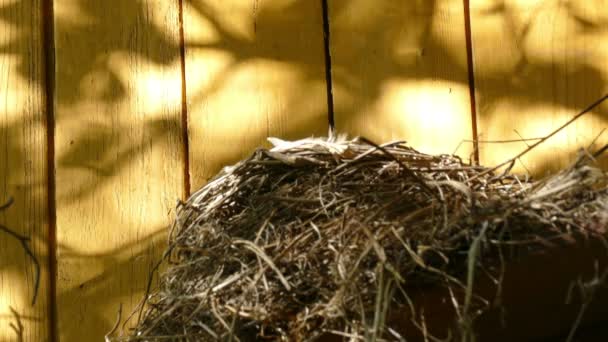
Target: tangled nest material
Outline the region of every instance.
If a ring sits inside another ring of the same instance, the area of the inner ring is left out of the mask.
[[[419,152],[401,142],[392,142],[379,146],[365,139],[307,139],[291,142],[270,138],[275,147],[269,150],[260,149],[234,166],[224,168],[220,174],[179,206],[165,259],[168,265],[158,288],[147,297],[147,308],[129,340],[153,340],[167,338],[186,340],[216,340],[229,337],[246,341],[262,337],[289,340],[313,340],[325,333],[374,339],[399,340],[399,329],[387,318],[393,307],[408,306],[406,285],[417,284],[460,288],[466,296],[456,307],[464,318],[473,311],[483,310],[484,302],[476,299],[471,287],[474,271],[483,265],[496,262],[499,249],[510,244],[535,249],[547,242],[577,234],[605,234],[608,191],[606,174],[593,166],[592,158],[583,151],[570,167],[544,180],[534,181],[494,169],[468,164],[455,155],[430,155]]]

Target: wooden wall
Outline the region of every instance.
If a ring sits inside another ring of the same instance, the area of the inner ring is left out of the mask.
[[[0,0],[0,203],[5,204],[11,197],[15,200],[10,207],[0,212],[0,224],[23,236],[29,237],[31,249],[41,266],[40,281],[36,303],[32,305],[37,271],[17,240],[4,232],[0,232],[0,341],[47,341],[51,332],[49,315],[52,310],[50,306],[51,289],[49,269],[49,240],[48,179],[47,158],[48,154],[45,85],[45,68],[43,46],[43,22],[39,2],[33,0],[19,1]]]
[[[68,341],[99,340],[113,327],[120,302],[127,314],[140,302],[149,271],[162,251],[176,202],[201,186],[224,165],[235,162],[265,142],[267,135],[291,139],[326,134],[332,120],[339,132],[366,136],[378,142],[402,138],[423,152],[457,153],[465,158],[475,155],[472,143],[458,144],[477,135],[480,140],[515,140],[544,136],[608,90],[608,0],[432,0],[416,1],[370,0],[326,0],[292,0],[0,0],[0,205],[13,196],[15,204],[0,213],[0,224],[28,237],[42,269],[37,302],[31,305],[36,270],[14,237],[0,232],[0,341]],[[608,125],[608,104],[603,104],[519,162],[516,170],[542,174],[567,164],[579,147],[589,145]],[[479,144],[480,163],[492,165],[527,147],[524,141]],[[595,147],[608,143],[607,132],[597,139]],[[608,167],[607,157],[598,162]]]

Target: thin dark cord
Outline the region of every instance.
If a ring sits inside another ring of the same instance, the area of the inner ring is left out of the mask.
[[[329,130],[329,136],[335,136],[334,102],[333,95],[333,85],[331,67],[330,38],[329,12],[327,2],[327,0],[321,0],[323,19],[323,30],[324,46],[325,66],[325,70],[327,93],[328,120]]]

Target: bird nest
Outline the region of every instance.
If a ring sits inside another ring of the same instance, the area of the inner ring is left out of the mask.
[[[536,181],[501,170],[465,163],[456,155],[425,155],[399,141],[377,145],[366,139],[307,139],[291,142],[270,138],[275,148],[256,150],[250,157],[224,169],[205,186],[179,205],[164,261],[167,266],[158,287],[147,294],[145,308],[128,340],[218,340],[228,338],[244,341],[262,339],[309,341],[328,334],[368,340],[400,340],[403,332],[403,325],[390,317],[397,312],[411,312],[412,325],[423,330],[408,292],[413,287],[442,287],[461,295],[451,298],[456,314],[454,335],[468,335],[473,319],[493,304],[475,294],[475,273],[494,268],[497,281],[501,266],[512,254],[502,252],[515,246],[520,254],[578,235],[605,236],[608,191],[606,174],[593,166],[593,158],[583,151],[571,166],[548,178]]]

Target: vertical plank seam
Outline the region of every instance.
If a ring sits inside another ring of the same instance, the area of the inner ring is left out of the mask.
[[[186,72],[185,51],[185,45],[183,9],[183,0],[178,0],[179,29],[179,33],[180,55],[182,96],[181,97],[182,104],[181,109],[181,126],[182,130],[184,170],[183,169],[184,185],[184,196],[183,200],[185,200],[190,196],[191,190],[190,170],[189,153],[188,117],[187,94]]]
[[[464,12],[465,39],[466,43],[467,63],[469,87],[471,118],[472,129],[473,151],[473,158],[475,164],[479,165],[480,161],[479,152],[477,112],[475,85],[472,39],[471,29],[470,0],[463,0]]]
[[[332,71],[330,45],[330,36],[329,13],[327,0],[321,0],[323,19],[323,32],[324,48],[325,70],[327,98],[328,115],[329,135],[335,135],[334,107],[333,90]]]
[[[55,160],[55,56],[54,33],[54,5],[53,0],[44,0],[41,7],[42,21],[43,60],[44,76],[44,91],[46,131],[47,153],[46,167],[47,177],[47,204],[48,252],[49,296],[48,305],[49,342],[57,342],[59,338],[57,322],[57,301],[56,296],[57,264],[57,239],[56,204]]]

